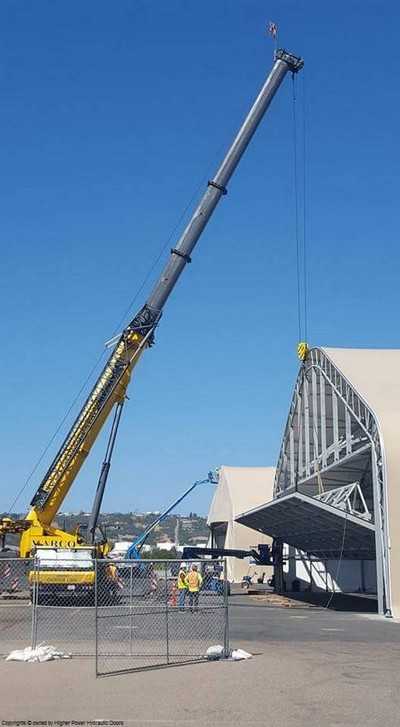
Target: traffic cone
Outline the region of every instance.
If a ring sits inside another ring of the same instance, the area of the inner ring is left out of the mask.
[[[175,607],[177,606],[177,590],[175,582],[173,582],[172,587],[172,588],[169,600],[169,605]]]

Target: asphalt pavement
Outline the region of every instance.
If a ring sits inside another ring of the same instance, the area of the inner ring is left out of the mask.
[[[306,606],[293,609],[267,607],[263,601],[240,595],[231,597],[230,626],[232,646],[241,646],[254,654],[250,661],[203,663],[95,678],[93,658],[82,658],[39,664],[0,662],[0,708],[2,720],[58,721],[96,720],[122,721],[127,725],[188,726],[240,725],[302,727],[379,727],[398,727],[400,706],[398,665],[400,650],[400,625],[372,614],[356,614]]]

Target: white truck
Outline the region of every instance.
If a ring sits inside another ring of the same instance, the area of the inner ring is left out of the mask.
[[[95,563],[96,549],[89,546],[78,546],[74,548],[61,548],[37,547],[34,556],[34,565],[29,575],[31,599],[41,605],[60,605],[64,603],[78,602],[87,605],[94,605],[95,599],[96,569]],[[103,559],[98,561],[97,576],[99,602],[110,604],[119,602],[121,593],[119,579],[114,565]]]

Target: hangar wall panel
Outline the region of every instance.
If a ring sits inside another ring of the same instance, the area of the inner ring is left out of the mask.
[[[311,560],[306,554],[289,546],[287,550],[289,558],[283,569],[287,590],[291,590],[295,580],[299,581],[301,591],[349,593],[355,593],[376,594],[376,566],[375,561],[347,560],[340,561],[333,559],[323,561]]]

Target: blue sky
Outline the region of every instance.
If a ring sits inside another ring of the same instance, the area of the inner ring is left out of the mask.
[[[298,78],[299,114],[304,81],[306,90],[309,343],[319,346],[398,347],[399,247],[398,243],[399,97],[398,4],[350,0],[333,3],[306,1],[216,0],[81,2],[3,0],[0,9],[2,260],[2,483],[0,508],[7,510],[108,340],[120,325],[120,320],[193,194],[212,174],[271,66],[272,44],[264,30],[270,18],[279,24],[281,44],[306,58],[303,78]],[[288,77],[231,182],[229,195],[221,202],[167,307],[157,335],[157,345],[145,354],[131,384],[104,505],[105,510],[159,509],[212,466],[275,464],[297,369],[296,247],[294,229],[292,87]],[[101,436],[65,503],[65,509],[89,509],[105,444]],[[206,512],[211,491],[204,489],[181,509]],[[17,504],[23,512],[40,481],[45,459]],[[134,313],[143,302],[160,264],[130,311]]]

